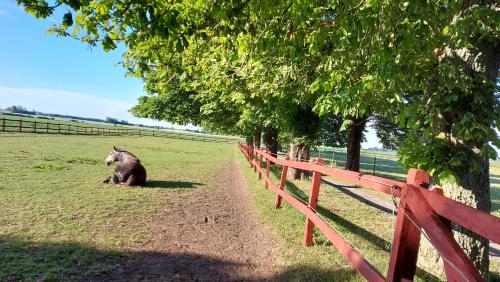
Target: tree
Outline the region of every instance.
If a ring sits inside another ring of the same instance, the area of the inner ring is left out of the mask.
[[[399,126],[394,119],[397,115],[392,117],[376,114],[373,121],[372,127],[375,129],[377,137],[378,137],[384,149],[398,150],[402,143],[405,139],[409,131],[404,127]]]

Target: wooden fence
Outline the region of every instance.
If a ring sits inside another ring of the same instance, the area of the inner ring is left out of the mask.
[[[148,136],[169,138],[186,140],[212,142],[223,143],[234,142],[238,139],[201,135],[176,133],[171,131],[164,131],[147,129],[125,128],[95,127],[95,126],[64,124],[17,119],[10,119],[2,118],[0,121],[0,132],[34,133],[53,134],[78,135],[90,135],[113,136]]]
[[[264,151],[239,143],[239,148],[258,175],[259,179],[264,178],[266,189],[271,188],[277,195],[275,207],[280,209],[282,198],[306,216],[303,244],[308,245],[313,244],[312,237],[314,227],[318,228],[356,269],[369,281],[410,281],[414,279],[421,234],[425,235],[443,258],[446,276],[448,281],[485,281],[455,240],[452,233],[451,221],[496,243],[500,243],[500,219],[486,213],[445,197],[439,188],[428,191],[430,177],[425,171],[410,169],[406,183],[350,171],[332,168],[322,165],[322,160],[318,159],[315,163],[294,161],[290,161],[287,157],[279,159]],[[375,268],[351,245],[325,221],[317,214],[316,209],[322,175],[330,176],[365,187],[374,189],[400,198],[397,214],[391,253],[387,277],[385,277]],[[305,204],[284,190],[288,167],[312,172],[312,185],[308,203]],[[276,185],[269,177],[271,162],[282,167],[280,183]],[[265,161],[265,171],[263,166]]]

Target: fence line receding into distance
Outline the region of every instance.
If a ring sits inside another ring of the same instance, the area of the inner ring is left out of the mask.
[[[266,189],[271,188],[277,195],[275,207],[280,208],[283,199],[307,217],[304,230],[303,243],[310,246],[313,242],[312,237],[314,227],[318,228],[331,242],[334,247],[369,281],[412,281],[415,275],[418,252],[421,235],[427,237],[443,259],[446,277],[448,281],[485,281],[453,237],[451,223],[453,222],[496,243],[500,243],[500,219],[486,213],[445,197],[439,187],[428,191],[430,179],[429,174],[421,170],[410,169],[406,183],[356,172],[333,168],[323,165],[322,159],[318,159],[315,163],[295,161],[274,157],[267,152],[247,145],[239,144],[239,148],[250,164],[258,174],[259,179],[264,179]],[[363,187],[374,189],[399,198],[399,202],[387,278],[368,262],[358,250],[348,242],[316,212],[322,174],[356,184]],[[288,168],[305,170],[312,173],[312,185],[308,203],[303,202],[285,190],[286,180]],[[282,167],[280,184],[276,185],[269,177],[271,163]]]

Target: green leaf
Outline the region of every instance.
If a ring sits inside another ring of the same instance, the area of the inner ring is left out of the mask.
[[[68,12],[63,15],[63,19],[62,23],[65,28],[69,27],[73,25],[73,21],[72,14],[71,12]]]
[[[448,36],[449,32],[449,26],[445,26],[442,32],[443,35]]]
[[[440,173],[438,177],[441,185],[448,184],[457,184],[457,180],[456,176],[450,171],[448,170]]]

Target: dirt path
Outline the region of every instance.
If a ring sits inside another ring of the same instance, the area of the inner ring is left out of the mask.
[[[122,268],[120,273],[107,278],[114,280],[194,281],[243,280],[275,280],[279,271],[273,266],[278,245],[275,235],[259,222],[255,209],[252,205],[239,165],[236,160],[232,159],[224,170],[218,172],[217,187],[211,189],[176,191],[178,198],[181,192],[183,200],[176,200],[170,207],[158,227],[159,233],[154,241],[150,242],[142,249],[135,252]]]

